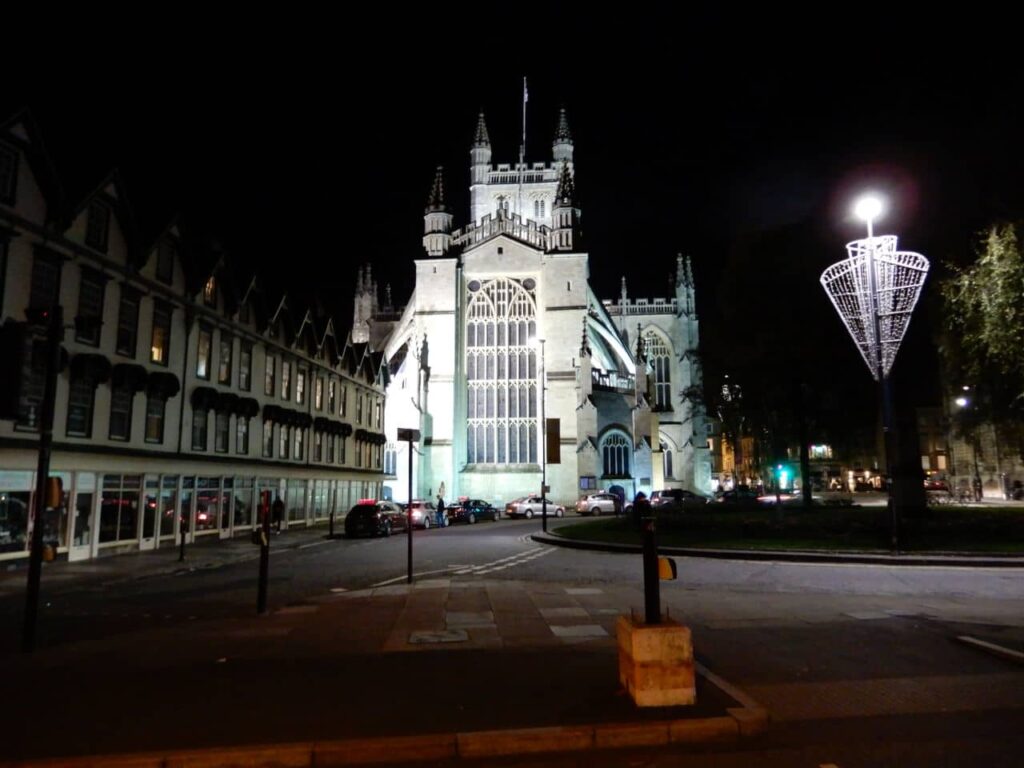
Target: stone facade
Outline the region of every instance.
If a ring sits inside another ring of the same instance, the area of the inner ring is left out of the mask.
[[[552,501],[570,505],[583,493],[618,486],[627,497],[668,486],[710,491],[710,466],[702,407],[689,396],[701,383],[697,360],[698,328],[690,260],[678,257],[674,297],[631,301],[624,291],[617,301],[601,301],[591,288],[589,259],[580,239],[580,210],[576,207],[572,142],[563,110],[552,146],[551,162],[494,166],[485,120],[481,114],[471,152],[471,223],[457,231],[445,201],[443,173],[438,169],[424,217],[424,255],[416,259],[416,286],[402,313],[380,317],[361,309],[375,303],[376,285],[357,290],[355,323],[379,339],[392,374],[387,395],[388,472],[386,482],[396,500],[407,498],[407,446],[395,443],[396,428],[419,428],[423,436],[413,463],[413,497],[435,497],[441,489],[446,500],[463,496],[501,503],[540,490],[545,471]],[[558,419],[560,461],[545,460],[544,419]]]
[[[66,330],[63,343],[67,363],[57,377],[51,474],[64,480],[65,502],[46,517],[45,538],[71,559],[176,546],[184,529],[187,539],[247,535],[276,496],[286,503],[284,526],[311,524],[345,512],[362,497],[379,495],[382,479],[385,366],[368,344],[337,338],[332,319],[301,308],[286,295],[262,287],[257,277],[231,270],[229,255],[194,236],[176,218],[155,231],[140,231],[117,172],[96,181],[68,207],[59,190],[69,184],[56,178],[31,115],[24,111],[0,124],[0,312],[6,330],[26,320],[28,308],[63,307]],[[0,419],[0,561],[26,557],[36,476],[41,385],[24,390],[16,419]],[[23,377],[34,380],[38,372],[22,370]]]

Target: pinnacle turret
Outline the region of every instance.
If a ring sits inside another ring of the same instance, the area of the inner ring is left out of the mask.
[[[490,148],[490,141],[484,114],[481,110],[479,114],[473,143],[473,147],[485,147]]]
[[[580,351],[581,357],[588,357],[593,353],[589,345],[588,332],[587,333],[588,325],[588,316],[584,313],[582,320],[582,335]]]
[[[443,172],[443,166],[437,166],[434,182],[428,198],[426,213],[447,211],[445,199]]]
[[[555,205],[558,207],[573,207],[575,202],[575,194],[573,177],[567,160],[563,160],[562,165],[561,172],[556,193]]]
[[[568,162],[571,163],[573,158],[573,144],[565,108],[561,107],[559,115],[559,119],[552,145],[554,163]]]

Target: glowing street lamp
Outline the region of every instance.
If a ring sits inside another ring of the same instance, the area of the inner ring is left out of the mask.
[[[892,440],[892,407],[888,377],[929,269],[929,261],[918,253],[897,251],[897,237],[893,235],[874,236],[872,223],[884,212],[884,203],[878,195],[866,195],[856,200],[854,214],[866,223],[868,238],[847,243],[848,258],[829,267],[821,276],[821,282],[881,390],[885,454],[884,461],[890,480],[888,504],[891,512],[891,543],[894,551],[898,550],[898,518],[892,492],[893,476],[891,462],[894,455]]]

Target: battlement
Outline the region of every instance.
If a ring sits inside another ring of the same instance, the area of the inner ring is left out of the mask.
[[[611,316],[645,315],[654,314],[675,314],[677,309],[677,301],[674,297],[669,299],[661,298],[655,298],[651,300],[644,298],[638,299],[628,299],[624,301],[601,300],[607,313]]]
[[[514,184],[549,183],[558,181],[560,169],[555,163],[536,162],[536,163],[513,164],[503,163],[488,171],[487,180],[488,185]]]
[[[523,218],[515,213],[507,213],[503,210],[499,210],[496,216],[486,214],[479,223],[469,225],[453,232],[453,246],[464,248],[486,241],[499,234],[506,234],[513,238],[545,251],[549,250],[551,239],[551,229],[544,225],[538,225],[535,221]]]
[[[632,394],[635,390],[635,376],[624,375],[615,371],[605,371],[594,367],[591,371],[593,389],[601,391],[615,392],[622,394]]]

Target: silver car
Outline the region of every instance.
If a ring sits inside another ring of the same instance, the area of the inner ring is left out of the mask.
[[[506,517],[524,517],[529,518],[542,515],[543,499],[539,496],[528,496],[516,500],[507,504],[505,510]],[[547,500],[547,516],[562,517],[565,511],[564,507]]]
[[[613,494],[607,493],[598,493],[584,496],[577,502],[576,509],[579,515],[585,515],[619,514],[621,511],[621,503],[618,497]]]

